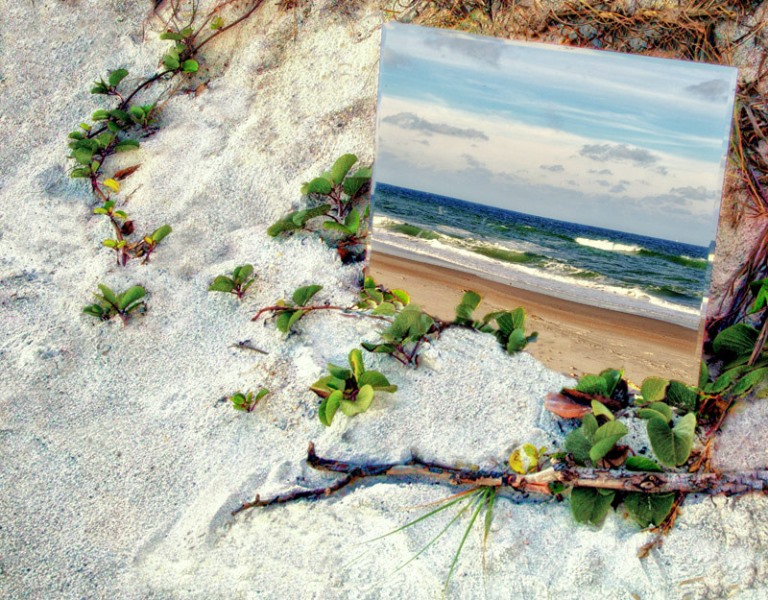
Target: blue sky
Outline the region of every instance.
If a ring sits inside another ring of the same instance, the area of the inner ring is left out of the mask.
[[[722,168],[731,116],[736,70],[726,67],[548,45],[520,43],[414,26],[391,24],[384,27],[379,93],[379,141],[375,173],[376,180],[544,216],[707,246],[714,237],[717,206],[722,185]]]

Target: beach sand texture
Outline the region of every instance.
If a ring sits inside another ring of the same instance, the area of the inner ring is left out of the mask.
[[[152,73],[168,44],[157,39],[161,24],[147,16],[147,2],[116,0],[67,2],[5,2],[0,41],[0,118],[7,141],[0,146],[0,586],[2,598],[174,599],[189,598],[439,598],[462,527],[449,531],[443,541],[388,578],[444,527],[448,519],[432,519],[376,542],[364,543],[422,514],[416,507],[454,493],[443,486],[407,483],[369,483],[332,498],[230,516],[242,501],[331,481],[304,463],[307,443],[313,439],[320,454],[354,460],[400,460],[416,453],[426,459],[490,467],[504,465],[511,449],[525,441],[558,448],[565,431],[542,407],[544,396],[574,381],[545,367],[529,353],[508,357],[491,336],[452,329],[425,350],[423,367],[407,370],[384,356],[366,356],[368,366],[385,372],[400,390],[376,399],[370,411],[351,420],[339,415],[329,429],[317,421],[317,400],[307,389],[329,362],[343,363],[350,349],[377,337],[369,322],[332,315],[308,315],[298,333],[286,339],[271,323],[249,321],[258,309],[312,282],[325,286],[317,300],[346,304],[354,302],[362,268],[342,266],[334,252],[314,237],[270,240],[265,228],[300,203],[299,187],[345,152],[356,152],[366,164],[373,160],[376,78],[382,11],[373,0],[340,5],[333,0],[317,0],[294,16],[268,2],[241,28],[206,46],[201,72],[186,88],[209,82],[201,94],[179,93],[164,106],[160,130],[143,142],[140,150],[115,157],[110,170],[140,164],[120,193],[139,228],[150,230],[168,222],[174,229],[147,264],[118,268],[100,241],[109,235],[108,224],[91,214],[94,202],[85,184],[67,178],[66,134],[101,104],[87,93],[93,80],[120,66],[135,75]],[[453,598],[764,598],[768,573],[768,502],[764,497],[690,498],[666,544],[641,562],[636,551],[651,538],[619,514],[610,514],[601,528],[576,526],[566,504],[511,497],[497,502],[483,570],[480,531],[470,534],[446,596]],[[754,403],[722,435],[719,467],[762,468],[766,463],[766,410]],[[148,289],[148,313],[123,328],[119,322],[99,323],[80,312],[99,282],[120,290],[137,283]],[[244,302],[205,291],[213,277],[250,262],[259,276]],[[220,400],[228,394],[265,385],[273,391],[251,414],[237,413]],[[267,355],[239,349],[236,342],[247,339]],[[540,349],[548,349],[542,316]],[[643,437],[633,434],[630,444],[640,447]]]

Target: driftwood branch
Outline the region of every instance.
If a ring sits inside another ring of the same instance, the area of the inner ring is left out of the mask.
[[[728,473],[669,473],[633,472],[625,470],[596,470],[576,467],[566,462],[555,461],[551,467],[536,473],[524,475],[504,471],[468,470],[425,461],[415,457],[406,462],[375,464],[352,463],[316,456],[314,444],[309,443],[307,463],[315,469],[344,474],[343,478],[326,487],[285,493],[266,500],[257,496],[253,502],[245,503],[232,514],[249,508],[289,502],[300,499],[325,497],[357,481],[370,477],[413,478],[427,482],[439,482],[455,486],[486,486],[511,489],[522,492],[550,495],[563,490],[552,490],[549,484],[559,484],[567,488],[585,487],[655,494],[674,492],[735,495],[768,491],[768,470]]]

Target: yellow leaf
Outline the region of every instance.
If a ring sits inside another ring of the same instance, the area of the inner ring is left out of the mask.
[[[120,184],[114,179],[110,178],[103,181],[102,184],[107,187],[115,193],[118,193],[120,190]]]
[[[536,448],[530,444],[526,444],[513,450],[509,459],[509,467],[515,472],[521,474],[525,474],[533,472],[537,470],[539,456]]]

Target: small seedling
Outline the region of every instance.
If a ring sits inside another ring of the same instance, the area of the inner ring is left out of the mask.
[[[529,335],[525,335],[525,322],[526,316],[525,311],[521,306],[511,311],[497,311],[486,314],[479,322],[473,319],[473,313],[481,301],[481,296],[473,291],[466,291],[459,305],[455,307],[456,317],[453,324],[472,328],[485,333],[489,333],[494,335],[507,353],[512,354],[524,349],[528,344],[537,338],[538,334],[534,332]],[[490,324],[495,321],[498,327],[496,329]]]
[[[360,345],[370,352],[389,354],[405,365],[410,364],[418,365],[418,352],[423,342],[427,339],[429,335],[438,333],[438,329],[433,318],[424,312],[416,304],[407,304],[395,317],[390,326],[381,332],[382,343],[370,343],[364,342]]]
[[[288,302],[281,300],[276,303],[276,309],[274,312],[276,316],[276,326],[278,330],[284,333],[289,333],[293,327],[303,316],[309,312],[306,308],[310,299],[323,288],[319,285],[310,285],[302,287],[296,289],[292,296],[292,301]]]
[[[345,264],[362,260],[365,256],[365,239],[367,235],[369,218],[369,205],[367,199],[372,171],[368,168],[362,168],[350,175],[350,169],[358,160],[354,154],[345,154],[338,158],[331,169],[320,176],[302,185],[301,192],[318,205],[288,214],[268,228],[267,232],[271,237],[300,230],[310,230],[308,225],[311,220],[324,217],[322,229],[335,235],[321,236],[330,244],[334,246]]]
[[[241,301],[248,288],[255,282],[255,277],[252,276],[254,269],[252,264],[246,264],[234,268],[231,277],[223,275],[217,276],[209,286],[207,290],[235,294]]]
[[[397,386],[391,385],[387,379],[382,373],[365,369],[362,354],[359,349],[353,349],[350,353],[348,359],[350,369],[328,364],[329,375],[322,378],[314,383],[310,389],[322,398],[318,413],[320,421],[326,426],[330,426],[338,409],[350,418],[369,409],[376,391],[391,392],[397,391]]]
[[[261,388],[258,392],[249,391],[245,393],[239,392],[234,393],[229,399],[231,402],[234,409],[239,411],[252,412],[261,399],[269,393],[269,390],[265,388]]]
[[[191,27],[187,27],[179,31],[167,31],[159,35],[161,40],[169,40],[175,43],[162,58],[162,65],[169,71],[180,71],[184,73],[195,73],[199,70],[199,65],[197,61],[191,58],[195,51],[194,46],[194,32]]]
[[[151,255],[155,250],[159,243],[172,232],[172,228],[166,224],[155,230],[150,235],[146,236],[134,247],[133,252],[134,256],[138,257],[143,256],[144,258],[142,264],[148,263]]]
[[[110,319],[117,315],[121,318],[124,324],[126,324],[130,316],[134,311],[138,310],[143,312],[145,309],[145,303],[143,299],[146,293],[145,289],[140,286],[134,286],[122,293],[118,294],[105,285],[98,284],[101,294],[94,293],[94,295],[99,301],[98,303],[89,305],[84,308],[82,312],[105,321]]]

